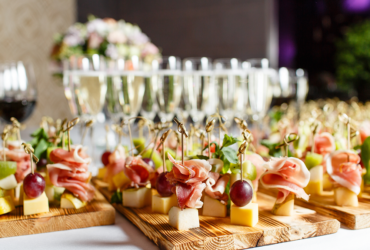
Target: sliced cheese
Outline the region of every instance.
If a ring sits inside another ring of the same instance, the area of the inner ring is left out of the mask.
[[[146,187],[142,187],[144,188],[132,189],[127,189],[122,192],[122,194],[123,206],[128,207],[141,208],[146,206],[151,205],[151,199],[152,195],[151,194],[151,189]]]
[[[86,206],[87,203],[83,201],[82,201],[73,195],[69,193],[64,193],[61,197],[61,208],[68,209],[78,209],[82,207]]]
[[[40,213],[49,212],[49,204],[48,199],[44,191],[39,197],[33,199],[26,196],[28,195],[24,194],[23,195],[24,198],[23,203],[23,207],[24,215],[30,215]]]
[[[221,203],[219,200],[215,199],[212,198],[205,194],[204,199],[203,207],[203,211],[202,215],[204,216],[221,217],[226,217],[227,213],[227,206]]]
[[[169,224],[173,227],[178,229],[179,230],[186,230],[199,227],[199,219],[198,210],[194,208],[186,208],[182,210],[179,207],[175,206],[170,209],[169,214]]]
[[[3,190],[8,190],[16,188],[18,183],[17,182],[15,177],[13,173],[12,175],[10,175],[0,180],[0,188],[5,189]]]
[[[242,207],[239,207],[234,204],[230,206],[230,218],[231,224],[238,225],[253,227],[258,223],[258,215],[259,217],[258,210],[258,204],[256,203],[252,203],[252,202],[247,205]]]
[[[178,204],[177,198],[175,194],[169,197],[162,197],[158,194],[156,194],[152,196],[152,211],[153,213],[168,214],[169,210],[174,206],[177,206]]]

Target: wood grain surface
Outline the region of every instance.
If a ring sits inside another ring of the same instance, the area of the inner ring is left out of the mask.
[[[281,216],[274,216],[270,212],[274,204],[275,199],[267,194],[258,193],[259,215],[259,223],[254,227],[231,225],[229,217],[223,218],[200,216],[200,227],[184,231],[179,231],[169,225],[167,215],[151,213],[151,207],[139,209],[123,207],[120,203],[112,205],[136,226],[151,240],[162,249],[170,250],[174,249],[178,250],[193,249],[242,249],[296,240],[317,236],[335,233],[339,228],[340,224],[337,220],[318,214],[314,211],[296,206],[297,214],[291,217]],[[94,182],[107,199],[110,199],[112,193],[98,181]]]
[[[94,200],[86,206],[79,209],[63,209],[51,206],[49,212],[25,216],[23,214],[23,207],[17,207],[15,210],[8,214],[0,215],[0,238],[43,233],[89,227],[114,224],[115,220],[115,209],[110,205],[99,191],[96,191]]]
[[[310,195],[309,201],[304,200],[296,198],[295,200],[295,204],[315,211],[323,215],[337,219],[343,225],[350,229],[361,229],[370,227],[370,195],[365,193],[359,197],[359,207],[341,206],[336,206],[333,195],[321,196],[314,195]],[[261,188],[260,187],[259,191],[269,195],[276,196],[277,192],[274,190],[269,190]]]

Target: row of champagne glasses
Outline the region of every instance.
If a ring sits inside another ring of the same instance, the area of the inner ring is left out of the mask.
[[[206,116],[218,112],[230,122],[234,116],[245,118],[247,115],[256,121],[260,121],[265,115],[273,99],[282,97],[290,99],[297,98],[304,99],[307,92],[307,78],[302,70],[293,75],[288,69],[283,68],[278,71],[268,67],[268,59],[253,59],[242,62],[236,58],[226,59],[217,59],[213,61],[209,58],[186,58],[182,60],[175,56],[164,57],[160,60],[154,60],[150,65],[142,62],[135,56],[128,60],[120,59],[110,60],[98,55],[73,57],[64,62],[64,84],[65,92],[72,113],[83,117],[100,116],[105,103],[109,114],[114,120],[136,116],[139,112],[148,119],[152,120],[157,113],[162,122],[171,120],[175,114],[185,121],[190,116],[195,123],[203,121]],[[302,78],[306,80],[304,84],[297,84],[303,82]]]

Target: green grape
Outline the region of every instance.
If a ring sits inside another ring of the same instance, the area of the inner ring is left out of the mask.
[[[8,161],[0,161],[0,179],[2,179],[16,173],[17,168],[17,164],[16,162]]]
[[[170,154],[174,159],[176,154],[172,149],[168,148],[165,148],[165,158],[168,159],[168,154]]]
[[[256,168],[252,163],[252,162],[247,160],[243,162],[243,178],[246,179],[250,180],[252,181],[256,179],[257,173]],[[235,164],[231,163],[230,165],[230,169],[233,174],[238,174],[241,172],[240,168],[240,164]]]
[[[322,164],[323,158],[323,156],[319,154],[315,153],[308,152],[305,159],[305,164],[308,170],[309,170],[314,167]]]
[[[134,146],[139,154],[141,152],[145,149],[145,145],[146,141],[145,138],[141,137],[137,138],[133,138],[133,142]]]
[[[161,155],[158,153],[160,152],[154,151],[152,157],[152,159],[154,163],[156,169],[164,165],[163,164],[163,163]],[[142,154],[142,158],[150,158],[150,157],[152,150],[153,149],[149,149],[147,150]]]

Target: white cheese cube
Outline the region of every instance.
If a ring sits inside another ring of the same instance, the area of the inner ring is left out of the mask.
[[[348,206],[357,207],[358,205],[358,198],[356,194],[350,190],[344,187],[339,187],[334,190],[334,195],[335,201],[338,206]]]
[[[175,206],[170,209],[169,214],[169,224],[173,227],[177,228],[179,230],[187,230],[193,228],[199,227],[199,219],[198,210],[194,208],[186,208],[182,210],[179,207]]]
[[[204,216],[221,217],[226,217],[227,213],[227,209],[226,205],[222,204],[219,200],[215,199],[212,198],[205,194],[204,199],[203,207],[203,211],[202,215]]]
[[[129,207],[140,208],[150,205],[151,205],[151,199],[152,195],[151,193],[151,189],[146,187],[142,187],[144,188],[132,189],[127,189],[123,191],[122,192],[122,196],[123,206]]]
[[[28,215],[46,212],[49,212],[49,203],[46,195],[44,191],[39,197],[33,199],[26,196],[26,194],[23,194],[24,199],[23,203],[23,207],[24,215]]]
[[[258,223],[258,204],[256,203],[252,203],[252,202],[247,205],[243,207],[239,207],[233,204],[230,208],[230,216],[231,224],[253,227]]]
[[[6,190],[8,190],[13,189],[17,187],[17,182],[15,177],[14,174],[12,175],[10,175],[0,180],[0,188]]]
[[[169,197],[162,197],[158,194],[156,194],[152,196],[152,211],[153,213],[168,214],[169,210],[174,206],[177,206],[178,204],[177,198],[175,194]]]

